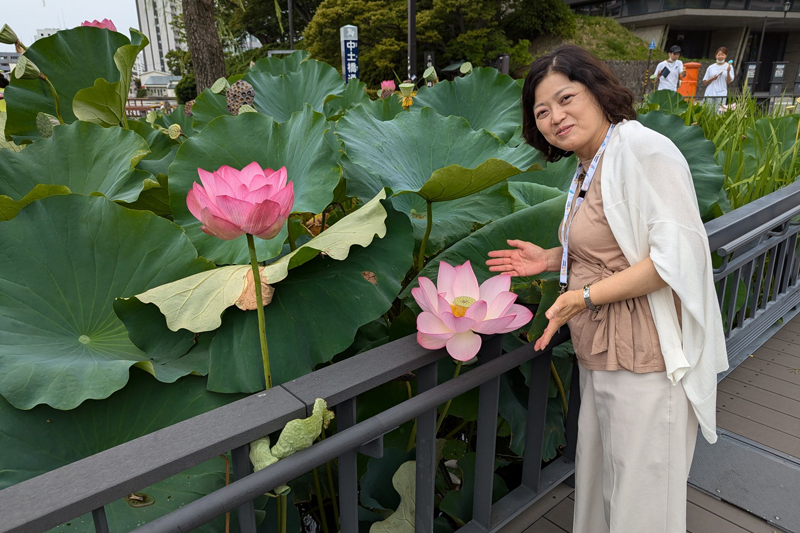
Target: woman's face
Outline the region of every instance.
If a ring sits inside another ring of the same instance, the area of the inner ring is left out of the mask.
[[[718,51],[716,54],[716,60],[719,62],[724,62],[727,58],[727,54],[721,51]]]
[[[598,148],[607,131],[609,123],[594,96],[582,83],[570,80],[562,73],[549,73],[538,85],[535,90],[535,101],[533,110],[537,128],[551,145],[566,151],[574,152],[582,159],[590,158]]]

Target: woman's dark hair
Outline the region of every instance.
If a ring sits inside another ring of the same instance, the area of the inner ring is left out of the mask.
[[[0,74],[0,88],[4,88],[8,86],[9,85],[9,81],[1,71]]]
[[[719,48],[716,50],[715,55],[720,52],[724,53],[727,57],[728,53],[728,51],[727,47],[723,46]]]
[[[551,145],[537,128],[533,108],[535,101],[535,90],[539,83],[550,73],[561,73],[570,80],[582,83],[593,96],[604,112],[609,121],[614,125],[625,119],[635,119],[637,115],[633,106],[634,102],[633,92],[621,84],[607,65],[579,46],[573,45],[562,45],[551,52],[535,60],[532,64],[524,83],[522,94],[523,128],[523,136],[528,144],[542,152],[549,163],[573,154]]]

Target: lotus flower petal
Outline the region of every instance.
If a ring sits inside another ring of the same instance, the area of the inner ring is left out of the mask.
[[[448,327],[452,332],[461,333],[470,330],[476,323],[473,319],[465,317],[457,317],[448,311],[449,312],[440,312],[439,317],[447,328]]]
[[[485,319],[487,312],[488,306],[486,302],[482,300],[478,300],[468,308],[464,316],[473,320],[477,323],[479,323]]]
[[[485,320],[476,324],[472,329],[474,331],[478,333],[487,334],[506,333],[518,328],[508,329],[510,324],[517,318],[513,315],[508,315],[503,317]]]
[[[510,292],[504,292],[498,294],[492,301],[488,302],[489,307],[488,308],[486,319],[491,319],[500,317],[505,315],[508,310],[517,299],[517,295]]]
[[[478,282],[475,276],[469,260],[462,265],[455,267],[455,276],[453,282],[452,291],[455,298],[465,296],[476,300],[480,299],[480,292]]]
[[[88,26],[101,28],[110,30],[116,32],[117,30],[114,24],[111,20],[105,18],[101,21],[96,20],[90,21],[84,21],[80,26]]]
[[[242,229],[223,218],[215,216],[208,208],[202,210],[201,217],[201,221],[203,222],[202,231],[210,235],[212,235],[224,240],[231,240],[237,238],[245,233]]]
[[[448,353],[455,359],[459,361],[467,361],[473,358],[478,352],[481,346],[481,337],[470,331],[466,331],[461,333],[457,333],[447,340],[446,345]]]
[[[417,334],[417,342],[423,347],[430,350],[439,349],[445,346],[448,339],[455,335],[451,333],[447,335],[430,335],[419,332]]]
[[[456,271],[454,267],[444,262],[440,262],[438,272],[437,283],[438,293],[443,294],[449,305],[456,297],[453,293],[452,287]]]
[[[436,313],[437,311],[438,296],[435,285],[426,277],[419,277],[419,287],[412,289],[412,295],[419,306],[426,312]]]
[[[480,296],[480,300],[484,300],[488,303],[492,303],[499,294],[509,292],[511,284],[511,276],[507,274],[502,274],[491,277],[482,283],[479,290]]]
[[[508,315],[515,314],[515,318],[503,333],[513,331],[528,323],[533,317],[532,312],[522,305],[515,304],[508,310]]]
[[[451,335],[455,332],[447,327],[441,319],[433,313],[424,312],[417,316],[417,329],[421,332],[430,335]]]
[[[294,192],[293,183],[289,183],[285,166],[276,172],[270,169],[262,170],[258,162],[253,162],[240,171],[228,166],[223,166],[213,173],[199,168],[198,173],[202,185],[196,182],[187,196],[187,205],[191,213],[203,223],[203,232],[225,239],[233,239],[247,232],[262,239],[271,239],[279,233],[291,212],[294,201]]]

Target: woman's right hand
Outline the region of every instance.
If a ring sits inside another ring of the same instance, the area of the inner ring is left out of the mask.
[[[517,277],[537,275],[547,270],[549,257],[548,251],[529,242],[517,240],[508,240],[507,242],[512,249],[491,251],[487,254],[492,258],[486,262],[492,272],[508,273],[512,276]]]

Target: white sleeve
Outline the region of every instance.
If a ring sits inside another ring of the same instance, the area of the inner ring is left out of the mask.
[[[733,65],[731,65],[730,72],[731,81],[733,81],[735,78],[735,72],[734,74],[735,69],[734,69]]]
[[[705,74],[703,78],[704,81],[708,80],[712,77],[712,73],[711,73],[713,65],[710,65],[706,70]]]

